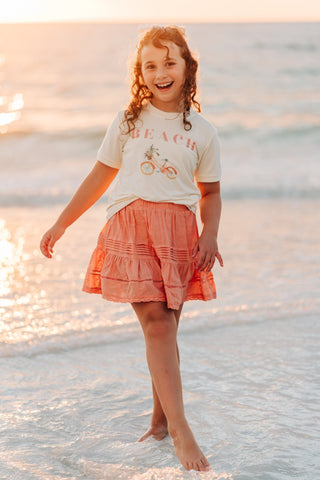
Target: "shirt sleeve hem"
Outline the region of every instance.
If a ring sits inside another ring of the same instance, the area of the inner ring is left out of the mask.
[[[200,176],[201,177],[195,177],[196,181],[199,182],[207,183],[212,182],[217,182],[221,180],[221,176],[214,176],[208,177],[209,176],[204,177]]]
[[[104,164],[113,168],[121,169],[120,168],[121,166],[122,165],[108,158],[102,158],[99,156],[97,156],[97,160]]]

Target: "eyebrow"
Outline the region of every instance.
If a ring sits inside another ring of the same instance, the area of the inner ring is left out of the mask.
[[[167,56],[163,59],[166,61],[170,60],[177,61],[177,59],[173,57]],[[151,64],[156,62],[153,60],[149,60],[145,62],[144,61],[144,65],[146,65]]]

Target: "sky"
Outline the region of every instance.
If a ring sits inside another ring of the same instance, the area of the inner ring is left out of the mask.
[[[177,21],[182,22],[190,22],[205,21],[209,22],[260,21],[320,21],[320,0],[159,0],[56,0],[2,0],[0,11],[0,23],[13,22],[66,21],[96,21],[151,22],[156,23]]]

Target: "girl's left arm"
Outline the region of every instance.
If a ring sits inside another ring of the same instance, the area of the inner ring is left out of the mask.
[[[215,258],[217,258],[221,266],[223,266],[223,260],[219,252],[217,240],[221,211],[220,182],[212,182],[208,183],[198,182],[197,184],[201,194],[201,199],[199,203],[201,220],[203,225],[203,229],[201,234],[194,247],[193,254],[197,259],[197,267],[199,271],[210,271],[215,263]]]

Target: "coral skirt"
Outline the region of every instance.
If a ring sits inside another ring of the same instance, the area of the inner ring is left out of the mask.
[[[84,292],[101,294],[103,298],[116,302],[144,302],[157,301],[166,302],[169,309],[178,309],[183,302],[189,300],[210,300],[217,297],[212,272],[199,272],[196,268],[196,259],[191,255],[198,236],[197,222],[195,214],[183,205],[151,202],[139,199],[120,210],[109,219],[99,235],[98,242],[90,260],[83,287]]]

